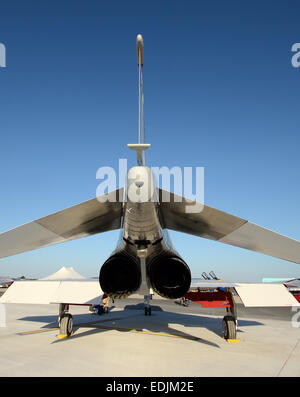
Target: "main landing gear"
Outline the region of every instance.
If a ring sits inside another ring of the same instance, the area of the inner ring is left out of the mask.
[[[233,298],[231,296],[231,305],[230,307],[226,307],[226,311],[227,313],[222,322],[223,334],[223,338],[227,340],[228,341],[237,341],[236,337],[238,325],[236,309]]]
[[[60,334],[57,337],[60,339],[70,337],[73,333],[73,320],[72,316],[69,312],[69,306],[72,305],[81,306],[85,306],[89,307],[90,312],[94,313],[96,308],[98,314],[107,313],[109,312],[107,306],[104,310],[102,305],[83,304],[69,303],[60,303],[59,306],[59,316],[58,321]]]
[[[60,335],[58,335],[62,338],[64,337],[68,337],[72,334],[73,328],[73,321],[72,316],[69,312],[68,314],[69,306],[69,305],[64,304],[60,304],[59,307],[59,323]]]
[[[190,291],[186,294],[184,298],[192,301],[199,304],[204,308],[226,308],[226,314],[223,319],[222,324],[223,338],[229,342],[238,342],[237,335],[237,329],[238,325],[236,308],[234,300],[232,295],[232,291],[228,288],[217,288],[213,290],[208,291],[207,289],[203,290],[199,288],[195,292],[195,290]]]
[[[223,331],[223,335],[224,339],[229,340],[235,340],[236,338],[237,332],[235,319],[233,316],[227,315],[223,318],[222,325]]]
[[[229,340],[233,340],[231,341],[237,340],[237,329],[238,325],[236,309],[234,303],[233,303],[231,307],[226,307],[226,310],[228,314],[224,317],[222,323],[223,335],[224,339]]]

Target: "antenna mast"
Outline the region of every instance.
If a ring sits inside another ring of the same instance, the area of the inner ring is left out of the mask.
[[[144,102],[143,81],[143,73],[144,51],[144,45],[142,36],[139,34],[137,37],[136,47],[137,51],[137,56],[139,75],[139,116],[138,137],[138,144],[145,143],[144,128]]]
[[[141,34],[137,34],[136,45],[137,57],[139,76],[139,105],[138,128],[138,144],[128,144],[129,148],[137,152],[137,161],[139,166],[145,166],[145,150],[150,147],[150,144],[145,144],[144,118],[144,103],[143,80],[143,74],[144,52],[144,44],[143,39]]]

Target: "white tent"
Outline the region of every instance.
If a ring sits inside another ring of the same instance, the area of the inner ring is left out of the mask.
[[[88,279],[77,272],[75,271],[73,267],[63,267],[51,275],[48,276],[40,279],[41,280],[46,280],[44,281],[50,280],[54,280],[58,281],[63,280],[79,280]]]

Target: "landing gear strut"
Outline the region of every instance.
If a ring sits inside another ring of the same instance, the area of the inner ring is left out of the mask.
[[[227,340],[236,340],[237,336],[237,329],[238,325],[236,309],[233,299],[232,302],[232,306],[228,308],[227,306],[226,310],[228,314],[223,318],[222,324],[223,332],[223,337]]]
[[[152,296],[150,295],[144,295],[144,299],[145,311],[145,315],[151,315],[151,307],[149,301],[150,303],[150,299],[152,299]]]

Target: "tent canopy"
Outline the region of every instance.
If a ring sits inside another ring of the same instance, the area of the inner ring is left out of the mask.
[[[58,280],[56,281],[63,280],[79,280],[88,279],[77,272],[75,271],[73,267],[63,267],[51,275],[48,276],[40,279],[41,280]]]

